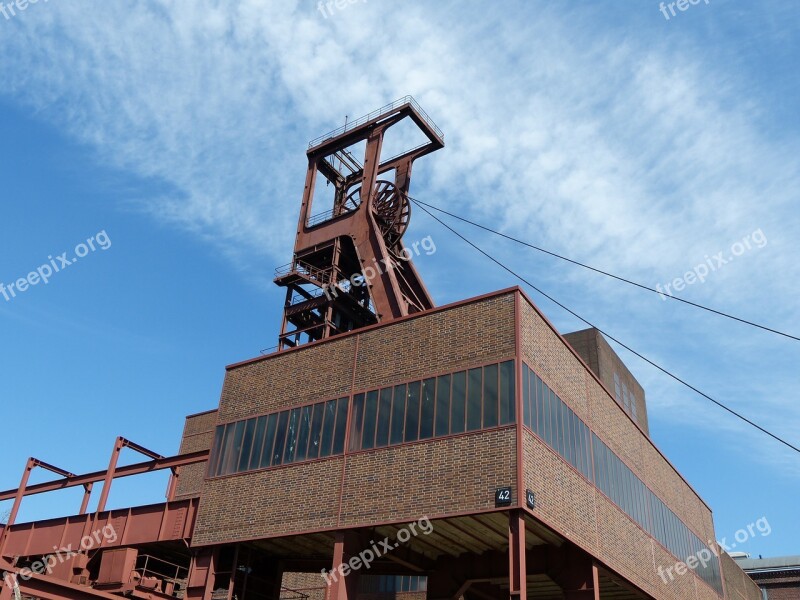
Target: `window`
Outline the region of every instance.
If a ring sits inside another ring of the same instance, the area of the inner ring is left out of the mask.
[[[377,430],[375,445],[377,447],[383,447],[388,445],[389,441],[392,405],[392,388],[385,388],[380,390],[379,399]]]
[[[347,417],[349,405],[349,398],[340,398],[338,402],[335,430],[332,454],[337,455],[343,453],[347,427]]]
[[[259,468],[264,441],[267,420],[266,416],[256,418],[255,430],[250,458],[248,465],[240,470],[251,470]]]
[[[466,372],[463,371],[453,374],[452,387],[451,426],[450,433],[460,433],[465,431],[466,401]]]
[[[353,411],[351,428],[350,449],[351,451],[361,447],[362,443],[364,410],[364,394],[356,394],[353,399]]]
[[[260,462],[260,468],[270,467],[272,458],[278,421],[278,414],[276,413],[269,416],[267,420],[267,426],[265,435],[265,439]]]
[[[394,386],[394,395],[392,412],[390,444],[398,444],[403,442],[406,401],[406,384]]]
[[[436,397],[436,413],[435,436],[443,436],[449,434],[450,412],[450,395],[451,375],[445,375],[437,378]]]
[[[486,428],[497,426],[499,419],[498,378],[498,365],[490,365],[483,368],[483,427]]]
[[[420,392],[421,382],[417,381],[408,385],[408,395],[406,411],[404,442],[415,441],[418,439],[419,429]]]
[[[516,422],[516,375],[515,362],[513,360],[500,363],[500,425],[508,425]]]
[[[468,373],[468,391],[467,414],[467,431],[474,431],[481,428],[481,405],[482,387],[481,383],[482,375],[482,368],[470,369]]]
[[[523,397],[523,422],[529,429],[533,430],[537,429],[534,424],[535,418],[535,401],[532,403],[532,394],[535,400],[535,391],[532,392],[531,388],[532,372],[528,369],[524,369],[522,377]]]
[[[322,419],[322,440],[319,452],[320,457],[331,455],[331,448],[333,444],[333,428],[336,423],[336,400],[329,400],[325,405],[324,413]],[[375,431],[373,428],[373,435]]]
[[[434,432],[435,398],[436,378],[431,378],[423,381],[421,391],[421,403],[420,432],[419,439],[427,439],[432,437]]]
[[[623,381],[622,386],[622,403],[625,411],[628,412],[630,411],[628,391],[626,384]]]
[[[515,361],[512,360],[371,391],[354,396],[349,451],[370,449],[512,424],[516,421],[515,395],[516,391]]]
[[[366,396],[366,400],[364,422],[363,428],[362,449],[370,449],[374,447],[375,441],[375,430],[377,418],[377,403],[378,391],[371,391]]]

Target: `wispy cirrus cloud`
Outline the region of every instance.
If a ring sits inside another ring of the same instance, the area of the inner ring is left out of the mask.
[[[360,3],[324,19],[313,2],[245,0],[229,4],[211,0],[92,3],[75,0],[39,6],[1,27],[3,93],[93,148],[98,160],[164,183],[164,192],[136,203],[154,218],[192,232],[215,245],[241,269],[270,276],[263,262],[284,263],[293,238],[308,139],[404,94],[413,93],[444,130],[448,147],[419,168],[413,193],[498,224],[513,233],[654,285],[691,268],[696,258],[724,247],[760,226],[771,242],[760,259],[743,260],[694,292],[698,299],[750,315],[758,302],[759,315],[777,324],[797,322],[798,308],[786,299],[797,294],[796,232],[800,221],[795,195],[799,182],[797,125],[778,139],[769,115],[774,98],[750,91],[751,76],[708,55],[700,38],[677,21],[665,25],[655,6],[629,9],[627,34],[613,25],[598,29],[603,7],[558,10],[527,2],[509,3],[503,11],[451,2]],[[651,324],[656,334],[718,337],[721,325],[689,314],[677,326],[658,324],[665,310],[660,301],[632,303],[622,316],[617,308],[631,296],[555,266],[544,274],[552,281],[588,289],[576,302],[670,361],[671,356],[625,319]],[[433,288],[443,300],[448,298],[453,263],[441,262],[431,265]],[[724,19],[721,5],[692,18]],[[525,260],[498,243],[496,250],[524,265]],[[781,384],[797,391],[797,380],[785,375]],[[476,264],[480,261],[460,253],[454,260]],[[703,377],[700,365],[688,374]],[[772,340],[752,343],[768,349]],[[786,35],[776,24],[775,39]]]

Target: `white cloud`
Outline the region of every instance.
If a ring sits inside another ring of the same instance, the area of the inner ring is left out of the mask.
[[[231,5],[212,0],[96,3],[74,0],[38,5],[2,26],[0,74],[5,92],[96,150],[98,160],[162,182],[171,192],[141,199],[141,207],[160,219],[203,236],[250,274],[288,260],[305,169],[306,140],[402,95],[413,93],[446,133],[447,149],[420,161],[412,192],[567,254],[653,284],[680,276],[702,259],[761,227],[771,242],[758,256],[745,256],[690,292],[695,298],[780,325],[796,323],[797,261],[795,191],[799,186],[796,130],[779,143],[761,133],[773,99],[750,92],[748,74],[734,72],[703,54],[701,42],[675,37],[681,22],[662,23],[654,6],[651,24],[618,39],[596,27],[597,12],[555,12],[522,1],[501,11],[444,2],[359,2],[324,19],[313,1],[244,1]],[[658,300],[645,300],[559,265],[545,275],[590,290],[575,302],[610,325],[642,323],[676,313]],[[716,344],[725,325],[683,311],[680,325],[655,325],[659,335],[704,336]],[[633,326],[633,342],[653,349],[652,339]],[[781,342],[757,336],[760,352],[771,351]],[[528,259],[509,248],[503,252],[524,267]],[[796,379],[783,379],[787,391],[799,391]],[[663,359],[681,365],[680,354]],[[741,350],[733,360],[747,360]]]

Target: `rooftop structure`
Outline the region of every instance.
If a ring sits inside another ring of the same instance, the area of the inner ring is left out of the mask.
[[[800,556],[789,556],[754,559],[746,555],[736,559],[736,563],[760,587],[764,600],[800,600]]]

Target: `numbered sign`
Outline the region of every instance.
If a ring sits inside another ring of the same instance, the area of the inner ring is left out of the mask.
[[[507,506],[511,505],[512,501],[512,487],[506,487],[497,489],[495,495],[495,502],[496,506]]]
[[[534,492],[527,488],[526,493],[526,503],[528,507],[528,508],[533,509],[535,508],[535,497]]]

